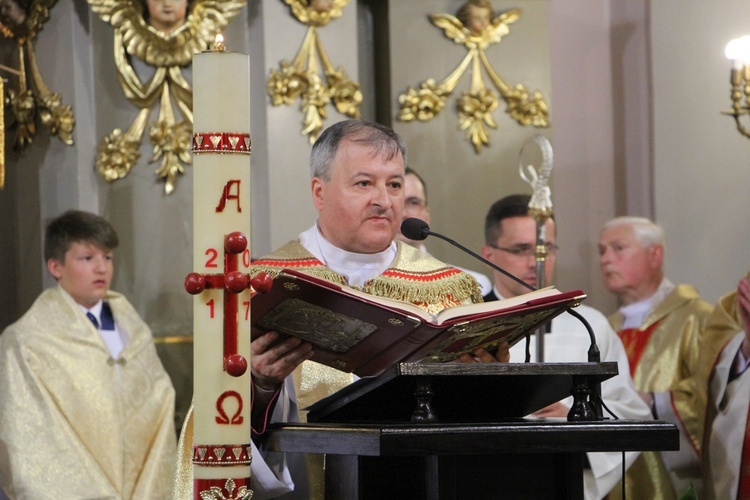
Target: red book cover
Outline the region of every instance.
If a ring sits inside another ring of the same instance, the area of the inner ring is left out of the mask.
[[[490,349],[505,341],[512,345],[568,308],[578,305],[586,296],[580,290],[562,293],[551,287],[505,300],[452,307],[433,315],[410,303],[375,296],[293,270],[286,270],[274,279],[270,292],[255,294],[251,300],[251,318],[253,338],[271,330],[298,337],[314,344],[314,361],[363,377],[378,375],[399,362],[448,362],[479,347]]]

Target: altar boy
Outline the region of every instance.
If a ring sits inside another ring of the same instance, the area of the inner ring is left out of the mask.
[[[118,235],[109,223],[97,215],[80,211],[68,211],[52,221],[46,228],[45,255],[48,271],[57,281],[57,286],[44,290],[23,317],[8,327],[0,338],[0,487],[11,498],[169,498],[176,444],[173,418],[175,393],[172,384],[157,355],[150,330],[124,296],[109,289],[113,273],[113,251],[118,245]]]

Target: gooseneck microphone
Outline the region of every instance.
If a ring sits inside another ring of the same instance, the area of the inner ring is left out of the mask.
[[[431,231],[429,225],[423,220],[416,218],[408,218],[403,220],[401,227],[401,233],[407,238],[416,241],[421,241],[425,239],[430,235],[435,236],[446,241],[483,262],[484,263],[532,291],[538,290],[536,288],[503,269],[455,241],[443,235]]]
[[[438,233],[431,231],[429,225],[423,220],[416,218],[407,218],[403,220],[401,227],[401,233],[407,238],[416,241],[421,241],[431,235],[439,238],[451,244],[476,258],[493,269],[503,274],[532,291],[538,290],[537,289],[505,270],[450,238]],[[587,320],[580,314],[571,308],[565,310],[580,321],[586,329],[590,338],[590,345],[587,358],[589,362],[600,362],[601,358],[593,330]],[[594,384],[591,390],[591,399],[594,403],[594,411],[598,419],[602,418],[600,384]]]

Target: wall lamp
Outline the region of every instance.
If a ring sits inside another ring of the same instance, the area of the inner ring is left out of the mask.
[[[725,49],[726,57],[731,60],[731,74],[730,72],[732,111],[724,111],[723,113],[734,117],[739,132],[745,136],[750,138],[750,130],[741,123],[741,116],[750,114],[750,36],[747,35],[733,40],[728,43]]]

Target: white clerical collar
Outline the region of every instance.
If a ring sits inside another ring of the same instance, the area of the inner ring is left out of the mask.
[[[640,328],[644,323],[651,311],[667,297],[674,289],[675,285],[665,277],[661,282],[654,294],[647,298],[637,302],[625,305],[619,308],[619,312],[623,315],[623,320],[622,329],[635,328]]]
[[[345,276],[349,285],[355,287],[361,287],[368,281],[382,274],[391,264],[396,257],[397,249],[396,242],[392,242],[386,250],[372,254],[355,253],[338,248],[327,240],[320,232],[317,223],[299,235],[301,245],[314,256],[332,270]]]

